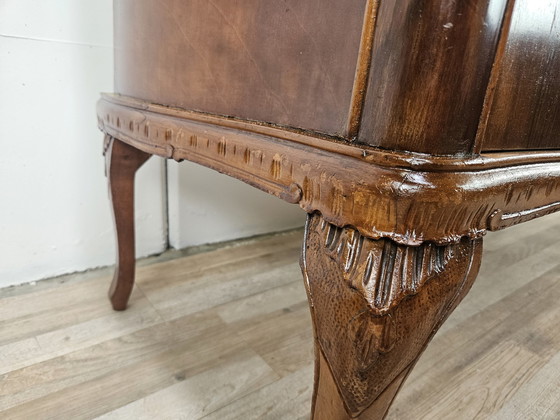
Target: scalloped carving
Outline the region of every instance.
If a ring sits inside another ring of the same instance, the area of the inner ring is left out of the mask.
[[[440,246],[426,242],[417,247],[404,246],[389,240],[378,242],[369,241],[356,230],[348,227],[342,228],[330,224],[323,220],[321,228],[325,238],[326,253],[342,267],[343,277],[350,287],[360,292],[373,312],[377,315],[384,315],[397,305],[406,297],[418,293],[421,287],[435,275],[442,272],[453,255],[453,246]]]

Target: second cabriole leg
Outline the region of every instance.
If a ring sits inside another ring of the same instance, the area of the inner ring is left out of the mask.
[[[114,310],[125,310],[133,287],[135,271],[135,243],[134,220],[134,180],[137,169],[144,164],[151,155],[133,147],[117,139],[106,136],[105,145],[106,171],[109,184],[109,193],[113,212],[116,235],[117,257],[116,265],[112,283],[109,292],[109,297]]]
[[[327,223],[318,214],[308,215],[302,259],[302,266],[314,325],[316,366],[312,414],[313,420],[383,419],[400,387],[430,340],[441,325],[466,294],[475,280],[481,260],[482,240],[463,239],[460,243],[449,245],[438,245],[427,243],[415,247],[398,244],[388,239],[373,240],[350,228],[340,228]]]

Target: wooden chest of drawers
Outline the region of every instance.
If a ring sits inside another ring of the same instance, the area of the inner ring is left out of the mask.
[[[555,16],[560,0],[363,0],[335,1],[115,0],[115,38],[116,94],[104,95],[98,104],[98,125],[106,135],[107,165],[118,238],[118,266],[110,293],[114,309],[124,309],[134,280],[133,183],[135,170],[152,154],[179,160],[188,159],[232,176],[299,206],[309,214],[301,262],[315,328],[316,348],[316,384],[312,412],[315,419],[382,418],[410,370],[435,332],[471,287],[480,263],[483,234],[559,210],[560,201],[560,91],[560,25]]]

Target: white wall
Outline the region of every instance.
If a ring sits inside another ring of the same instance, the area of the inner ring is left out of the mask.
[[[96,128],[95,105],[101,91],[111,91],[113,84],[112,0],[0,0],[0,287],[27,282],[114,263],[114,240],[102,154],[102,135]],[[165,164],[160,158],[152,158],[138,173],[136,202],[137,256],[144,256],[164,251],[168,241],[166,227],[169,216],[171,245],[177,248],[238,238],[301,226],[306,216],[301,210],[239,182],[188,162],[179,165],[169,162],[169,186],[165,186]],[[169,215],[167,211],[167,188],[169,192]]]
[[[182,248],[195,245],[222,241],[264,233],[284,230],[301,226],[305,223],[305,213],[296,205],[289,204],[232,178],[196,164],[189,162],[177,163],[171,160],[168,164],[169,234],[170,245],[175,248]]]
[[[0,0],[0,287],[114,263],[114,244],[112,222],[108,203],[102,151],[102,135],[96,128],[95,105],[100,91],[111,91],[113,86],[112,19],[112,0]],[[145,255],[160,252],[166,245],[163,173],[162,161],[152,158],[137,176],[137,239],[139,255]]]

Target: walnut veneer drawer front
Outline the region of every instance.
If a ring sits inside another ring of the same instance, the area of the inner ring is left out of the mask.
[[[290,1],[250,0],[120,0],[115,2],[116,92],[158,103],[211,113],[298,127],[335,135],[344,135],[350,105],[366,0],[294,0]]]
[[[104,94],[97,106],[98,125],[105,135],[105,154],[118,243],[118,259],[110,294],[114,309],[125,310],[134,282],[134,172],[152,155],[198,163],[236,178],[298,206],[308,214],[301,263],[315,331],[316,365],[312,412],[313,420],[383,419],[405,379],[436,331],[466,294],[476,278],[481,259],[483,235],[560,210],[560,29],[557,19],[559,0],[115,0],[116,95]]]

